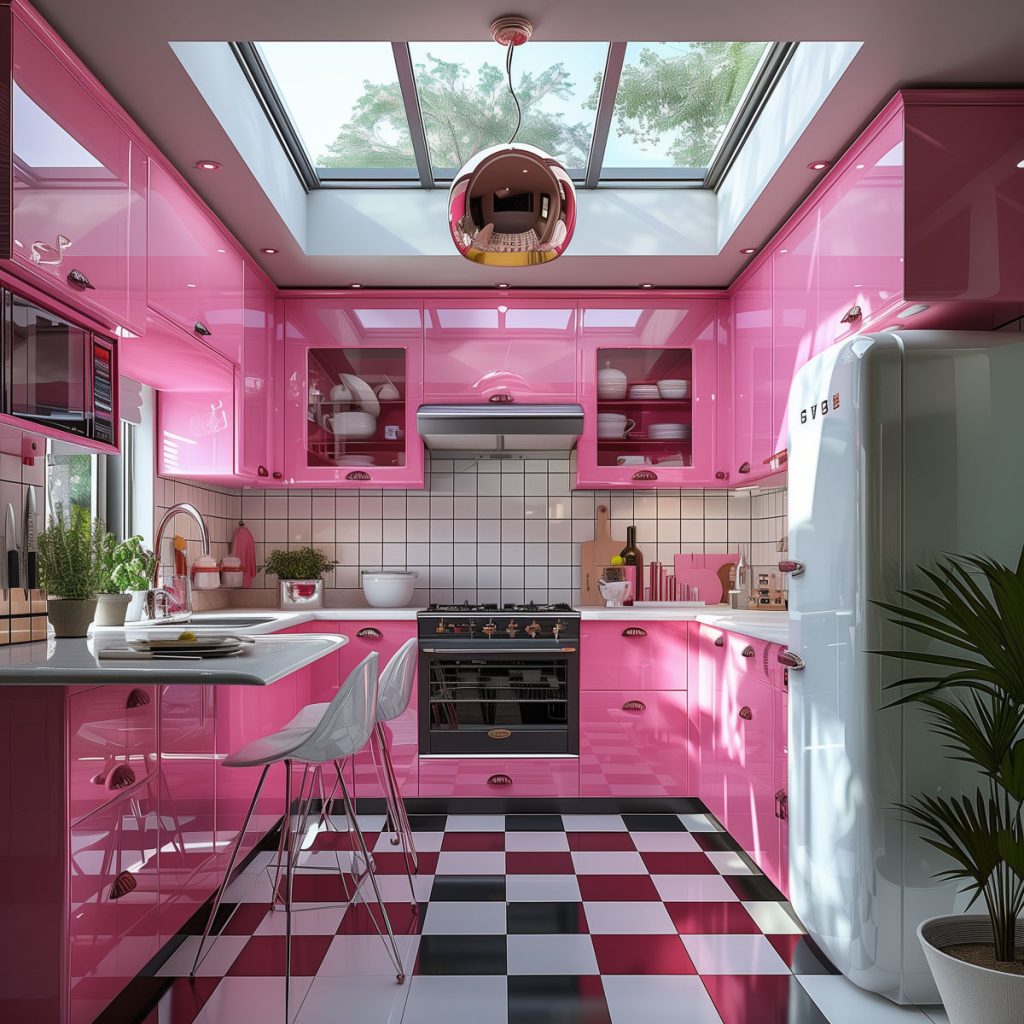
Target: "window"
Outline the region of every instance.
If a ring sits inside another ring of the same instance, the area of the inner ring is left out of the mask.
[[[446,187],[458,169],[477,151],[509,140],[517,115],[505,79],[504,50],[490,42],[238,42],[232,46],[304,184],[310,189],[331,185]],[[533,41],[516,51],[512,75],[523,114],[518,139],[559,157],[575,180],[586,187],[615,184],[716,187],[797,44],[756,42],[641,42],[619,43]]]

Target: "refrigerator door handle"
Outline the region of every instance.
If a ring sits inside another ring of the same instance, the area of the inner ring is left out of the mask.
[[[785,560],[778,563],[778,568],[780,572],[794,576],[802,575],[805,571],[806,567],[804,563],[794,560]]]
[[[783,649],[778,652],[777,658],[778,662],[790,670],[802,670],[805,666],[805,662],[803,658],[794,652],[788,649]]]

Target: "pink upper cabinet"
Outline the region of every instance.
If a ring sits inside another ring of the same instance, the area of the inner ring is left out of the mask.
[[[316,486],[385,487],[423,487],[425,453],[416,428],[416,412],[422,401],[423,351],[422,311],[419,302],[371,297],[310,296],[285,300],[285,482]]]
[[[272,358],[275,322],[274,317],[276,294],[249,265],[244,264],[243,331],[241,365],[236,371],[236,410],[238,414],[238,424],[236,429],[237,467],[239,475],[269,483],[277,472],[279,478],[284,477],[277,434],[281,423],[272,416],[273,390]]]
[[[14,273],[27,276],[69,304],[109,327],[122,326],[139,333],[145,324],[146,279],[139,271],[146,244],[146,158],[118,123],[104,110],[96,85],[20,11],[13,17],[12,134],[13,235],[11,247]]]
[[[905,297],[917,300],[1024,300],[1024,169],[1024,94],[1019,90],[922,91],[905,92],[906,235]]]
[[[444,297],[426,300],[424,314],[424,401],[428,403],[488,401],[495,396],[509,396],[516,401],[538,403],[577,400],[576,302],[573,298],[547,299],[502,296],[484,300],[465,297]]]
[[[236,365],[240,364],[243,333],[243,259],[208,211],[181,182],[155,160],[150,168],[148,289],[150,304],[186,333],[197,338]]]
[[[718,389],[719,308],[716,300],[679,295],[655,298],[626,296],[617,298],[587,300],[581,303],[580,347],[581,353],[581,397],[585,412],[584,432],[578,444],[577,487],[690,487],[713,481],[715,461],[715,406]],[[666,394],[658,390],[658,382],[685,382]]]

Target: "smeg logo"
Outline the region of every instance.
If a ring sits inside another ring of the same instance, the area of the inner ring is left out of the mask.
[[[809,418],[812,422],[820,416],[824,417],[832,410],[836,410],[840,408],[840,394],[836,393],[831,396],[831,400],[827,398],[807,408],[801,409],[800,414],[800,420],[801,424],[807,423]]]

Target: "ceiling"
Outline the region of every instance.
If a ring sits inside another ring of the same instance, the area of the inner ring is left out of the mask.
[[[732,241],[719,254],[610,257],[566,255],[551,264],[525,270],[512,283],[538,287],[630,287],[644,280],[671,287],[718,287],[728,285],[748,258],[738,248],[763,244],[815,184],[819,176],[806,167],[813,160],[836,158],[897,88],[930,85],[1024,85],[1020,43],[1024,36],[1024,5],[1017,0],[859,0],[840,4],[834,0],[731,0],[682,6],[675,0],[557,0],[536,6],[462,0],[448,0],[442,5],[413,0],[379,0],[372,4],[293,0],[286,4],[254,3],[250,0],[106,0],[99,6],[74,0],[35,0],[39,10],[189,180],[279,286],[339,287],[356,279],[367,286],[486,286],[492,283],[458,255],[308,255],[296,244],[283,243],[282,220],[169,45],[170,41],[289,40],[485,40],[491,20],[514,9],[534,19],[536,40],[768,39],[862,41],[862,49],[743,220]],[[218,159],[225,165],[213,175],[192,169],[199,158]],[[278,255],[263,256],[260,248],[280,245]]]

